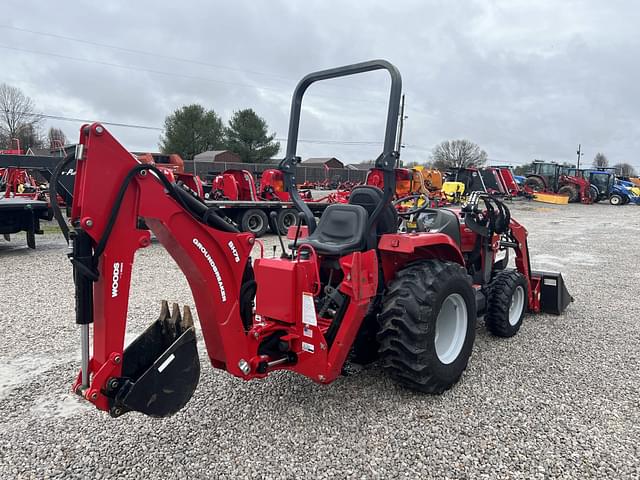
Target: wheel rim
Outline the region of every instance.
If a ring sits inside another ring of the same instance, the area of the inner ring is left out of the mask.
[[[468,321],[468,314],[466,304],[462,296],[456,292],[446,297],[442,304],[441,308],[436,321],[435,334],[435,347],[437,356],[441,363],[445,364],[449,364],[456,360],[461,351],[465,341]]]
[[[612,197],[611,198],[611,204],[616,205],[618,205],[620,203],[619,198],[620,197],[614,196]]]
[[[253,215],[251,216],[250,216],[247,223],[250,231],[252,232],[256,232],[260,231],[263,227],[264,223],[262,218],[258,215]]]
[[[511,304],[509,310],[509,322],[511,326],[515,326],[519,322],[524,306],[524,300],[525,296],[523,287],[518,285],[512,296],[511,300]]]

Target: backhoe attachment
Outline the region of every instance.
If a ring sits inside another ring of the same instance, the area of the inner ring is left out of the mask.
[[[110,414],[116,417],[130,411],[137,411],[153,417],[163,417],[171,415],[180,410],[191,398],[199,381],[200,369],[193,319],[189,307],[185,306],[183,317],[180,313],[178,305],[174,303],[171,314],[166,301],[162,301],[160,317],[124,350],[122,361],[122,376],[109,379],[105,395],[111,399]]]

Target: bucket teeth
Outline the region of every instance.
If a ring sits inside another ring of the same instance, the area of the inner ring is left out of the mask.
[[[194,326],[193,317],[190,308],[185,304],[182,315],[178,303],[173,303],[170,312],[167,300],[162,300],[161,305],[161,311],[158,320],[164,331],[174,332],[178,335],[190,328]]]
[[[178,303],[173,303],[171,316],[167,323],[169,327],[178,330],[178,328],[181,323],[182,318]]]
[[[186,305],[185,304],[183,311],[184,309],[184,313],[182,321],[180,325],[181,325],[182,330],[185,330],[191,327],[193,327],[194,323],[193,324],[193,319],[190,308]]]
[[[166,321],[169,317],[170,313],[169,310],[168,303],[166,300],[162,300],[161,305],[161,309],[160,314],[158,319],[161,323],[162,322]]]

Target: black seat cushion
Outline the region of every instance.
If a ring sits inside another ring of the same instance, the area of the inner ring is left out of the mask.
[[[383,191],[376,186],[363,185],[354,188],[350,194],[349,199],[349,204],[354,205],[359,205],[365,208],[369,216],[371,216],[377,205],[381,203],[383,198]],[[377,235],[397,232],[399,224],[397,210],[390,204],[384,207],[377,221],[376,228]]]
[[[461,245],[460,220],[456,213],[444,208],[438,209],[427,209],[420,213],[417,220],[418,231],[437,233],[443,233],[451,237],[459,248]]]
[[[308,238],[301,240],[298,244],[310,244],[319,255],[336,256],[342,256],[365,248],[365,237],[368,215],[366,210],[359,205],[337,204],[332,204],[325,209],[315,230]]]

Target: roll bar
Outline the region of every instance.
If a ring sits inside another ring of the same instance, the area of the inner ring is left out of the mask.
[[[365,62],[358,63],[311,73],[304,77],[295,88],[292,100],[287,143],[286,156],[279,164],[278,169],[283,172],[285,187],[290,194],[292,202],[303,214],[311,234],[317,225],[311,211],[299,196],[295,182],[295,166],[301,159],[296,156],[302,101],[304,94],[310,85],[318,81],[347,76],[377,70],[387,70],[391,78],[391,84],[386,123],[384,144],[382,154],[376,159],[375,167],[384,171],[384,193],[383,202],[377,206],[369,219],[368,226],[372,228],[384,205],[391,202],[395,188],[395,176],[394,171],[399,153],[395,149],[398,119],[402,88],[402,81],[400,73],[395,66],[385,60],[372,60]]]

